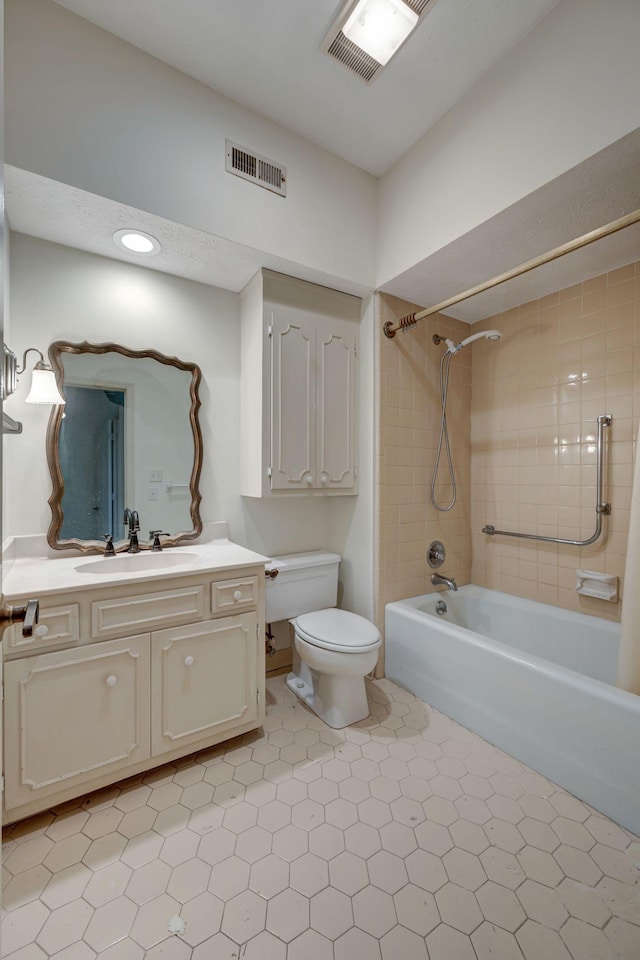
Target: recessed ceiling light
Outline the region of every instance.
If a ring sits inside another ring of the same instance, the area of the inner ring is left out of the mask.
[[[137,230],[129,229],[117,230],[113,235],[114,243],[130,252],[142,255],[153,255],[158,254],[161,250],[161,246],[158,240],[154,237],[144,232]]]
[[[342,28],[346,37],[381,64],[385,65],[417,25],[419,17],[403,0],[359,0]]]

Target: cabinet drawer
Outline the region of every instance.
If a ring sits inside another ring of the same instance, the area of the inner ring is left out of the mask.
[[[258,579],[255,575],[242,578],[213,582],[211,586],[211,605],[213,613],[222,612],[229,612],[236,608],[243,608],[256,605],[258,601]]]
[[[117,772],[150,756],[149,634],[15,660],[5,664],[5,731],[12,730],[12,736],[5,736],[5,805],[9,809],[90,781],[111,771]]]
[[[39,626],[47,626],[47,632],[45,636],[39,636],[35,633],[30,637],[22,637],[22,623],[13,624],[5,631],[4,640],[7,654],[19,652],[30,653],[37,650],[43,650],[54,645],[58,647],[66,646],[78,643],[79,637],[79,604],[64,604],[58,606],[40,607]]]
[[[205,613],[205,587],[201,583],[176,589],[96,601],[91,604],[91,626],[92,636],[99,639],[151,630],[174,624],[204,619]]]

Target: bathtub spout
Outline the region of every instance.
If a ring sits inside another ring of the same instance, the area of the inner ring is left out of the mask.
[[[449,578],[443,575],[437,573],[433,573],[431,577],[431,581],[432,585],[445,585],[449,590],[456,591],[458,590],[458,588],[454,578]]]

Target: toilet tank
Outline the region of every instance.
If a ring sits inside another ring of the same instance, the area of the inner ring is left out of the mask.
[[[313,551],[304,553],[282,555],[273,557],[266,566],[267,574],[277,568],[278,574],[274,579],[267,575],[266,584],[266,622],[274,622],[292,618],[308,612],[336,606],[340,555],[323,551]]]

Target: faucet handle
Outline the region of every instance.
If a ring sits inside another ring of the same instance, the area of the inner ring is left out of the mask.
[[[162,546],[160,540],[160,536],[170,536],[170,534],[166,533],[161,530],[150,530],[149,535],[153,542],[151,548],[152,552],[158,552],[162,550]]]
[[[115,556],[115,550],[113,542],[113,538],[112,534],[106,534],[102,536],[106,543],[104,556],[108,557]]]

